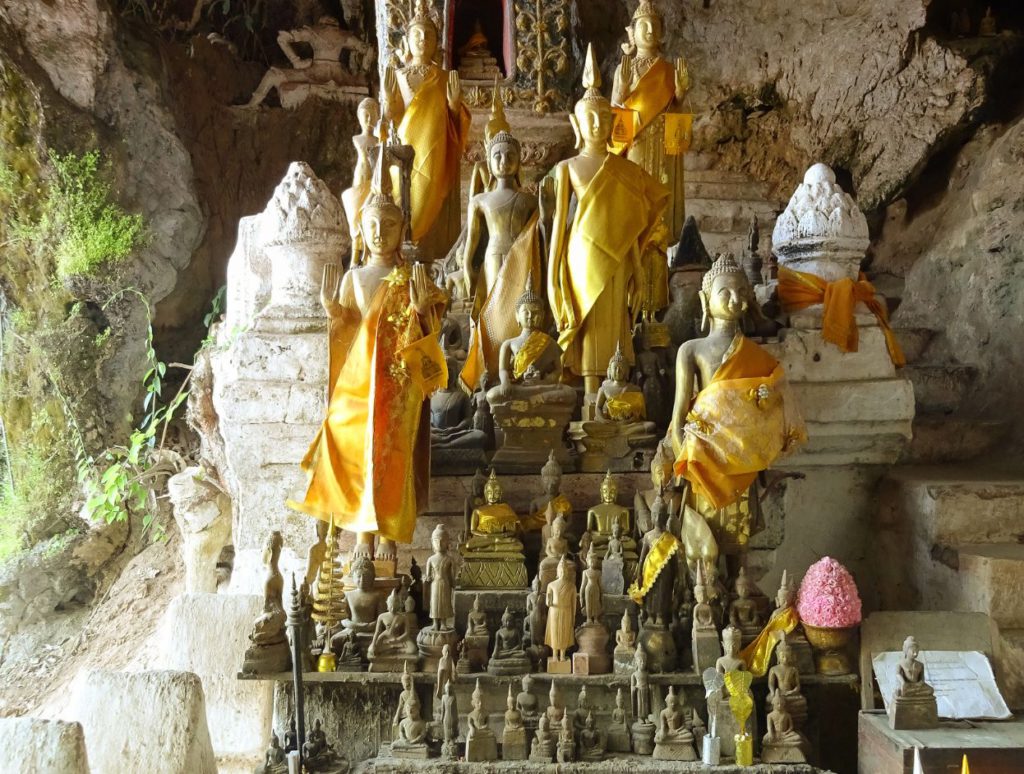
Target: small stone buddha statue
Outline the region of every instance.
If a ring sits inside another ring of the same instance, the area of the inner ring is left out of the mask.
[[[563,717],[560,729],[558,741],[556,758],[557,762],[561,764],[573,762],[576,758],[576,745],[573,725],[570,716],[567,714]]]
[[[550,722],[547,716],[540,716],[536,734],[533,741],[529,758],[530,762],[546,763],[550,763],[554,760],[555,754],[555,741],[552,739],[550,731]]]
[[[469,673],[485,669],[489,658],[489,647],[490,633],[487,622],[486,615],[482,609],[479,596],[474,596],[472,608],[467,615],[466,630],[462,645],[462,658],[466,660]]]
[[[456,696],[452,688],[452,683],[449,679],[445,684],[441,701],[441,725],[443,741],[441,752],[444,759],[453,760],[457,758],[457,741],[459,734],[459,717]]]
[[[483,709],[482,698],[482,692],[478,679],[472,695],[472,710],[467,717],[468,729],[466,737],[466,760],[470,762],[483,761],[492,761],[497,759],[497,742],[494,732],[489,726],[489,714]]]
[[[557,682],[552,680],[549,692],[549,704],[545,711],[545,716],[551,728],[560,728],[565,712],[565,708]]]
[[[613,709],[606,737],[606,749],[611,752],[623,752],[627,753],[631,751],[631,746],[627,714],[624,705],[624,689],[620,686],[617,690],[615,702],[615,709]]]
[[[459,385],[459,360],[449,355],[446,359],[448,374],[448,381],[445,387],[435,392],[430,398],[431,446],[432,450],[475,449],[482,450],[488,447],[491,439],[486,431],[477,428],[474,419],[474,408],[470,397]]]
[[[933,689],[924,679],[924,665],[918,660],[919,648],[914,636],[908,636],[904,642],[903,655],[896,669],[897,684],[888,706],[888,713],[891,727],[895,730],[905,730],[935,728],[938,724],[937,715],[937,705]]]
[[[548,585],[552,582],[557,574],[558,567],[562,557],[568,554],[569,544],[565,537],[566,527],[566,520],[560,515],[554,519],[550,536],[545,540],[545,558],[541,560],[538,571],[538,576],[542,596],[546,595]]]
[[[979,21],[978,35],[982,37],[987,37],[994,36],[998,34],[997,22],[990,5],[986,9],[984,17]]]
[[[526,730],[522,715],[516,706],[511,684],[510,683],[508,691],[502,739],[502,760],[525,760],[527,756],[527,747]]]
[[[356,152],[356,163],[353,169],[352,185],[341,193],[341,198],[349,228],[352,249],[353,263],[357,265],[363,263],[363,252],[365,248],[359,226],[359,213],[370,192],[373,164],[372,156],[379,144],[379,139],[375,133],[375,129],[380,119],[380,106],[376,99],[366,97],[358,103],[356,115],[361,131],[351,139]]]
[[[546,616],[546,610],[543,593],[540,588],[540,576],[534,576],[526,601],[526,611],[524,619],[524,643],[527,648],[543,647],[543,641]]]
[[[561,515],[567,522],[572,516],[573,507],[571,503],[560,491],[563,475],[563,471],[552,450],[541,471],[541,478],[543,493],[532,499],[530,505],[530,529],[542,528],[542,540],[546,540],[549,536],[549,529],[547,525],[547,515],[550,510],[552,520],[557,516]]]
[[[736,627],[728,626],[723,631],[721,639],[724,653],[716,662],[715,667],[723,676],[727,672],[736,670],[746,671],[746,664],[739,658],[740,644],[740,632]]]
[[[588,510],[587,517],[587,530],[592,534],[592,542],[602,560],[607,552],[608,544],[613,534],[613,529],[616,524],[620,526],[621,530],[618,541],[622,548],[622,554],[625,565],[625,572],[631,583],[638,559],[636,540],[630,535],[632,528],[629,509],[617,503],[618,485],[610,470],[602,481],[600,489],[601,502]]]
[[[488,673],[495,675],[517,675],[530,671],[530,662],[523,646],[521,627],[517,625],[510,609],[506,606],[501,621],[501,627],[495,632],[494,645],[487,668]]]
[[[311,772],[331,772],[338,771],[340,766],[344,771],[344,764],[327,741],[326,735],[322,728],[322,722],[318,717],[309,733],[302,750],[302,758],[307,769]]]
[[[768,689],[769,697],[776,692],[780,692],[785,696],[787,709],[793,720],[794,724],[798,730],[802,728],[807,718],[807,700],[802,694],[799,671],[793,663],[792,652],[784,634],[776,649],[777,664],[771,667],[768,673]]]
[[[248,673],[269,673],[287,671],[291,662],[285,629],[286,615],[283,605],[283,577],[278,566],[283,542],[281,532],[274,530],[267,538],[264,553],[266,568],[264,579],[264,598],[263,611],[255,621],[249,637],[251,645],[245,652],[242,671]]]
[[[460,585],[464,588],[526,588],[527,576],[523,553],[523,544],[517,536],[520,529],[519,520],[512,508],[502,501],[503,491],[493,469],[484,490],[485,503],[477,507],[471,512],[467,538],[460,550],[465,563],[460,579]]]
[[[613,670],[615,674],[631,674],[633,670],[633,659],[636,647],[636,636],[629,613],[628,609],[624,609],[620,625],[620,629],[616,631],[615,636],[616,646],[613,653]]]
[[[355,586],[344,593],[350,616],[341,621],[341,629],[332,640],[332,648],[337,651],[341,648],[344,639],[353,638],[362,653],[366,653],[379,617],[384,610],[380,597],[374,589],[376,577],[373,561],[361,555],[356,557],[351,566],[350,573]]]
[[[685,713],[679,706],[674,686],[670,686],[665,701],[665,707],[659,715],[653,757],[658,760],[691,761],[698,759],[694,744],[694,734],[690,726],[692,715],[689,724]]]
[[[263,764],[255,769],[255,774],[287,774],[287,762],[285,756],[285,752],[280,745],[279,739],[276,733],[272,732],[270,742],[265,754]]]
[[[387,610],[379,616],[367,652],[370,664],[369,671],[374,672],[398,671],[399,668],[409,667],[415,672],[419,667],[419,652],[416,642],[415,615],[399,608],[400,601],[397,588],[389,596],[387,602]]]
[[[752,583],[746,574],[745,568],[741,567],[735,583],[736,598],[731,601],[728,608],[728,619],[730,624],[741,631],[744,646],[758,634],[763,624],[757,604],[751,597],[755,589]]]
[[[785,695],[779,691],[770,695],[772,711],[767,714],[766,721],[767,732],[763,738],[761,758],[763,763],[806,763],[806,752],[809,746],[808,741],[796,728],[787,707]]]
[[[629,380],[630,368],[619,345],[609,363],[607,377],[602,383],[597,394],[595,408],[598,420],[623,424],[623,431],[628,435],[654,432],[654,424],[646,421],[646,411],[642,392],[636,384]]]
[[[597,731],[593,713],[589,712],[586,719],[584,727],[579,733],[579,760],[586,762],[600,762],[604,757],[604,741],[601,734]]]
[[[391,743],[392,754],[398,757],[407,757],[424,758],[428,757],[428,725],[421,717],[421,706],[418,700],[408,703],[406,716],[399,725],[398,738]]]
[[[625,564],[623,556],[623,531],[621,523],[615,522],[612,526],[612,534],[607,543],[602,563],[602,581],[603,587],[609,594],[618,595],[622,594],[626,588],[625,571]],[[630,575],[630,582],[635,574],[635,560],[633,564],[634,569]]]
[[[745,727],[741,729],[737,728],[735,716],[729,709],[727,702],[729,696],[727,686],[723,694],[724,702],[719,704],[719,712],[716,723],[717,733],[721,740],[721,753],[732,758],[735,754],[735,735],[741,733],[753,737],[756,733],[756,717],[753,712],[748,718]],[[739,656],[741,637],[740,630],[728,625],[722,633],[721,641],[725,655],[717,659],[714,666],[717,672],[724,677],[727,673],[737,671],[747,671],[747,666]]]
[[[522,690],[516,695],[516,706],[523,720],[524,726],[529,730],[534,730],[537,728],[539,716],[539,704],[537,698],[532,692],[533,678],[528,673],[522,676],[521,684]]]

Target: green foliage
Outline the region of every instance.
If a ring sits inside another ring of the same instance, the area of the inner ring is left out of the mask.
[[[39,505],[61,502],[67,505],[69,499],[66,484],[52,474],[53,457],[45,457],[40,449],[30,446],[9,449],[8,468],[0,484],[0,562],[7,559],[32,545],[49,531],[46,519],[52,518],[47,510],[43,510]]]

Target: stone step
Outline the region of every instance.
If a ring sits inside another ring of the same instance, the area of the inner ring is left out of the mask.
[[[973,460],[993,450],[1006,436],[1010,428],[1009,422],[998,420],[987,420],[948,415],[922,413],[915,417],[913,424],[913,438],[899,461],[903,464],[933,464]]]
[[[906,367],[904,371],[913,384],[918,411],[926,413],[950,413],[959,408],[978,371],[974,366],[954,364],[914,364]]]
[[[688,155],[685,173],[686,182],[713,183],[750,184],[758,185],[763,187],[764,185],[743,172],[717,169],[704,169],[691,168],[691,161],[692,157]]]
[[[695,181],[688,178],[685,182],[685,191],[688,200],[697,199],[735,201],[766,202],[764,187],[748,180],[743,182],[733,181]]]

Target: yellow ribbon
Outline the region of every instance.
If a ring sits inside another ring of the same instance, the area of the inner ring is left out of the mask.
[[[642,604],[644,598],[654,584],[663,569],[668,562],[679,550],[680,542],[674,535],[665,530],[654,544],[645,559],[642,571],[642,585],[638,586],[636,582],[631,585],[628,591],[629,596],[638,604]]]
[[[551,338],[541,331],[533,331],[514,356],[513,365],[513,376],[517,379],[521,378],[527,370],[547,348]]]

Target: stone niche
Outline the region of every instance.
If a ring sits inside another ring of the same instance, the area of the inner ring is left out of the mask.
[[[285,537],[280,567],[284,573],[304,567],[302,554],[313,538],[312,519],[287,509],[286,499],[302,497],[306,482],[299,465],[323,418],[328,375],[327,318],[318,301],[323,267],[330,261],[339,262],[349,247],[342,204],[304,162],[292,163],[262,214],[241,219],[236,247],[227,266],[227,308],[212,360],[214,379],[213,398],[223,436],[228,470],[225,477],[232,496],[235,561],[231,590],[262,594],[262,545],[269,530],[280,529]]]

